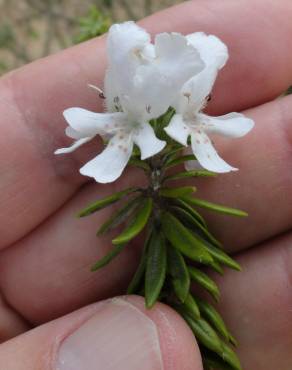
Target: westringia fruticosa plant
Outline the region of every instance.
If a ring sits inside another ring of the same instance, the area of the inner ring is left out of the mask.
[[[98,230],[98,236],[117,229],[110,252],[91,268],[95,271],[108,264],[136,237],[143,232],[145,242],[139,265],[128,287],[128,294],[144,295],[146,306],[150,309],[159,300],[174,308],[185,320],[192,330],[200,346],[205,369],[241,369],[240,363],[232,348],[236,343],[213,304],[191,289],[192,284],[201,287],[217,302],[219,298],[219,289],[203,268],[208,267],[222,275],[224,266],[240,271],[240,266],[224,252],[222,245],[210,232],[204,218],[198,213],[200,208],[233,216],[246,216],[245,212],[208,202],[195,196],[196,190],[194,186],[176,186],[183,180],[201,177],[214,177],[218,174],[238,170],[225,162],[217,153],[209,137],[214,134],[237,138],[246,135],[253,127],[253,121],[238,113],[230,113],[216,118],[203,113],[218,72],[226,63],[228,56],[227,48],[217,37],[199,32],[186,36],[176,33],[164,33],[157,35],[152,44],[149,34],[131,21],[123,24],[111,26],[107,40],[108,66],[104,83],[104,92],[97,88],[105,102],[106,112],[96,113],[80,108],[70,108],[64,111],[64,116],[69,125],[65,133],[75,141],[71,147],[57,150],[56,154],[69,153],[91,140],[97,135],[103,138],[105,149],[80,169],[81,174],[94,178],[98,183],[109,183],[118,179],[127,165],[137,167],[145,176],[144,186],[133,186],[94,202],[79,214],[82,218],[120,201],[122,205]]]

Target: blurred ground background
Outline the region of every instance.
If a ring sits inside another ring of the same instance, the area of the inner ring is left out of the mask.
[[[158,10],[183,1],[175,0],[55,0],[0,0],[0,75],[10,70],[74,44],[106,32],[111,23],[132,19],[137,20]]]

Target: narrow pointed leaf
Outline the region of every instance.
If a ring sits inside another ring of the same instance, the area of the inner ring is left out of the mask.
[[[200,316],[200,311],[197,303],[193,296],[190,294],[188,294],[187,298],[185,301],[183,306],[184,308],[193,319],[200,319],[201,315]]]
[[[220,262],[214,261],[210,264],[210,267],[215,271],[221,275],[224,275],[224,271],[220,264],[218,263]]]
[[[220,263],[225,265],[235,270],[240,271],[241,271],[241,266],[234,260],[221,249],[220,249],[208,244],[206,244],[206,246],[208,250],[215,260],[219,261]]]
[[[196,160],[196,157],[193,155],[184,155],[177,158],[167,162],[165,166],[167,168],[173,167],[180,164],[185,162],[186,161]]]
[[[215,177],[217,176],[216,173],[211,172],[206,170],[194,170],[190,171],[185,171],[172,175],[165,177],[163,181],[177,180],[195,177]]]
[[[141,285],[146,269],[146,265],[148,249],[149,242],[151,233],[147,238],[145,242],[141,258],[137,269],[128,287],[127,292],[129,295],[137,293]]]
[[[172,276],[175,293],[178,298],[181,302],[185,301],[189,293],[190,285],[190,279],[189,272],[186,265],[183,257],[179,251],[175,247],[174,249],[170,244],[167,249],[168,251],[168,273]]]
[[[203,208],[209,209],[210,210],[228,215],[230,215],[240,217],[245,217],[249,215],[246,212],[236,209],[217,204],[212,203],[205,200],[192,197],[184,197],[183,200],[184,200],[189,204]]]
[[[188,267],[191,279],[196,282],[209,292],[213,297],[216,301],[218,301],[220,296],[220,292],[218,287],[216,283],[206,274],[200,270],[194,267]]]
[[[121,245],[114,246],[111,251],[102,258],[95,264],[92,266],[91,271],[96,271],[110,263],[124,248],[126,244],[119,244]]]
[[[163,231],[168,241],[184,255],[195,261],[209,265],[208,264],[214,260],[213,259],[201,241],[193,235],[191,233],[188,229],[186,229],[180,221],[169,212],[164,212],[161,217],[161,222]]]
[[[207,228],[207,225],[205,221],[201,215],[190,205],[185,201],[180,198],[173,200],[173,204],[183,209],[194,217],[206,228]]]
[[[185,187],[173,188],[161,188],[159,192],[159,195],[164,197],[171,198],[176,198],[184,196],[190,195],[196,191],[196,189],[195,187],[187,186],[183,186]]]
[[[221,358],[226,362],[235,370],[242,370],[242,368],[239,360],[237,355],[236,354],[229,346],[224,343],[222,343],[223,350],[221,354],[218,353]]]
[[[115,238],[112,242],[115,245],[126,243],[132,239],[140,233],[144,228],[150,216],[152,210],[153,204],[153,202],[151,198],[145,198],[145,199],[135,215],[134,215],[132,220],[130,224],[124,230],[120,235]]]
[[[162,234],[155,231],[152,234],[149,243],[147,257],[146,265],[145,284],[145,293],[146,307],[151,308],[157,301],[164,283],[166,274],[167,258],[166,247],[165,240]]]
[[[98,236],[104,234],[109,231],[120,225],[128,219],[131,215],[137,208],[142,199],[142,197],[137,197],[133,199],[132,199],[128,202],[121,208],[116,211],[106,222],[102,224],[97,233]]]
[[[185,314],[184,317],[187,322],[194,333],[198,341],[210,350],[211,350],[220,355],[223,351],[222,343],[214,330],[208,323],[208,322],[202,319],[195,319],[191,318],[188,314]]]
[[[220,247],[222,246],[220,242],[198,221],[198,219],[184,209],[183,209],[179,207],[175,206],[170,208],[172,208],[172,209],[182,222],[186,225],[192,227],[195,231],[200,233],[199,237],[200,236],[202,235],[203,237],[215,245]]]
[[[133,158],[132,157],[128,163],[129,165],[140,168],[146,171],[150,171],[150,167],[146,162],[134,157]]]
[[[232,367],[220,358],[219,356],[209,352],[207,356],[205,353],[203,353],[202,358],[203,358],[204,370],[234,370],[234,368]]]
[[[135,192],[139,190],[138,188],[129,188],[111,195],[107,197],[101,199],[91,204],[79,213],[79,217],[83,217],[87,216],[104,208],[111,205],[124,197],[129,194]]]
[[[197,304],[203,317],[208,320],[208,321],[222,336],[226,341],[229,341],[231,336],[221,316],[213,306],[207,302],[197,298]]]

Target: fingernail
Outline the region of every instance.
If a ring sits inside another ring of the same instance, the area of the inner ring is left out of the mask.
[[[153,321],[132,304],[122,299],[116,299],[107,302],[97,313],[63,341],[58,354],[56,370],[138,370],[162,370],[163,366],[158,333],[157,328]]]

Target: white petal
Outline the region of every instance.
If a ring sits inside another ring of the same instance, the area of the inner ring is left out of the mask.
[[[175,114],[172,118],[168,126],[164,128],[164,129],[169,136],[176,141],[182,144],[183,145],[187,146],[187,141],[189,134],[190,136],[190,131],[188,127],[185,123],[181,115],[179,114]]]
[[[112,69],[108,68],[105,75],[104,84],[105,101],[106,109],[109,112],[117,112],[122,111],[121,103],[120,102],[120,98],[121,92],[118,87],[116,78],[115,77]]]
[[[201,121],[206,124],[204,130],[209,133],[224,135],[223,136],[236,138],[241,137],[247,134],[254,126],[254,121],[246,117],[242,114],[236,113],[230,113],[225,115],[217,117],[211,117],[204,114],[199,115]]]
[[[190,161],[186,161],[184,164],[185,169],[188,171],[201,170],[205,168],[200,164],[198,160],[192,160]]]
[[[158,66],[164,76],[172,81],[174,88],[178,89],[192,76],[202,71],[205,66],[197,50],[190,45],[187,40],[186,37],[178,33],[161,33],[155,37],[155,46],[157,66]]]
[[[138,128],[134,130],[133,136],[133,140],[136,145],[140,148],[141,154],[141,159],[143,160],[152,156],[156,154],[162,150],[165,146],[166,142],[158,139],[155,135],[154,131],[152,127],[149,123],[144,123]]]
[[[211,65],[216,68],[221,69],[225,65],[228,58],[228,51],[227,47],[220,39],[215,36],[211,35],[207,35],[201,32],[197,32],[186,36],[189,43],[195,47],[199,52],[203,60],[207,66]]]
[[[119,140],[119,135],[115,135],[109,142],[107,146],[103,152],[83,166],[80,170],[80,174],[94,178],[96,182],[103,183],[109,183],[115,181],[121,175],[129,160],[132,152],[133,146],[133,141],[129,136]]]
[[[66,136],[67,136],[74,139],[79,139],[84,137],[83,134],[73,129],[72,127],[68,126],[67,126],[65,130],[65,132]]]
[[[108,34],[107,43],[107,50],[109,69],[111,76],[110,80],[114,81],[115,86],[111,87],[111,83],[108,87],[115,89],[115,94],[122,100],[122,94],[128,95],[132,95],[133,78],[137,67],[138,66],[144,63],[143,49],[150,43],[150,35],[144,30],[138,26],[133,22],[126,22],[121,24],[116,24],[111,27]],[[108,96],[113,94],[109,94],[106,88],[106,93]]]
[[[139,67],[133,82],[133,89],[131,95],[127,97],[123,96],[123,103],[127,111],[139,119],[144,121],[148,121],[153,118],[156,118],[165,113],[170,106],[176,93],[172,85],[171,80],[166,78],[154,65],[150,66],[145,66]]]
[[[224,173],[232,171],[236,171],[237,169],[231,166],[222,159],[218,154],[207,135],[201,131],[202,132],[193,132],[191,136],[192,148],[194,154],[201,165],[207,170],[219,173]]]
[[[143,29],[133,22],[130,21],[119,24],[115,24],[111,26],[108,33],[107,42],[107,48],[109,60],[109,64],[114,64],[118,67],[123,68],[119,63],[124,62],[124,58],[128,56],[129,52],[134,53],[140,50],[142,51],[145,46],[150,42],[150,35]]]
[[[145,120],[157,117],[164,113],[169,107],[173,105],[183,84],[192,76],[202,70],[204,65],[197,51],[190,45],[188,45],[186,38],[180,34],[172,33],[174,34],[163,33],[156,36],[154,49],[149,45],[144,48],[145,63],[137,67],[133,82],[133,89],[130,95],[129,103],[126,104],[129,111],[135,112],[136,117],[139,111]]]
[[[188,81],[184,85],[181,91],[179,102],[178,106],[176,106],[178,112],[183,113],[189,112],[190,113],[196,113],[203,109],[204,107],[207,96],[210,94],[215,81],[217,76],[217,69],[211,67],[207,67],[201,72],[193,77]]]
[[[63,148],[56,150],[54,154],[65,154],[70,153],[74,151],[81,146],[86,143],[93,139],[93,137],[84,137],[86,138],[82,138],[74,142],[70,147],[64,148]]]
[[[117,129],[125,124],[126,118],[124,113],[97,113],[81,108],[70,108],[64,111],[64,116],[69,125],[73,130],[78,132],[84,136],[82,137],[91,137],[97,134],[104,134],[113,132]],[[70,132],[73,134],[73,131]]]

